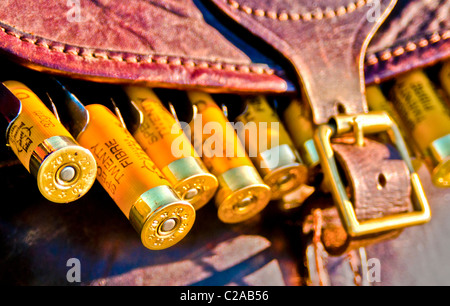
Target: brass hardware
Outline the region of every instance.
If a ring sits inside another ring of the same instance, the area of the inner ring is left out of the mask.
[[[321,165],[326,177],[328,177],[332,195],[341,217],[343,225],[347,232],[351,236],[356,237],[422,224],[428,222],[431,218],[431,211],[418,174],[415,172],[404,141],[397,126],[386,112],[372,112],[371,113],[354,115],[338,115],[332,118],[329,123],[320,125],[315,132],[314,139],[320,158]],[[362,133],[368,134],[391,131],[395,139],[392,139],[410,172],[411,183],[413,192],[414,204],[414,212],[410,212],[373,219],[361,222],[357,220],[356,214],[353,206],[348,197],[343,183],[339,174],[331,143],[331,138],[337,136],[354,131],[355,127],[355,118],[359,123],[359,128]]]

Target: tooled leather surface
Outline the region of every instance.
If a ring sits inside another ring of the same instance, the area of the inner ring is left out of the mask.
[[[261,91],[286,91],[286,83],[262,65],[253,65],[247,56],[221,36],[216,30],[205,23],[200,12],[191,1],[154,1],[133,0],[125,2],[102,0],[62,1],[14,1],[6,0],[0,2],[0,49],[31,67],[40,70],[57,72],[90,79],[114,82],[138,82],[169,87],[202,87],[206,89],[220,88],[224,91],[230,90]],[[80,3],[79,9],[75,4]]]

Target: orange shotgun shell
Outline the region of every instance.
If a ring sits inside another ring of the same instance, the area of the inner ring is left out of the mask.
[[[265,184],[246,153],[244,148],[231,124],[209,94],[200,92],[188,92],[188,96],[196,112],[191,125],[191,131],[194,135],[193,140],[197,152],[202,152],[201,156],[207,168],[218,178],[219,186],[215,199],[218,210],[218,218],[226,223],[239,223],[256,215],[269,203],[271,196],[270,187]],[[197,137],[200,131],[202,137]]]
[[[7,141],[12,150],[26,169],[36,177],[39,189],[42,195],[49,200],[56,203],[67,203],[77,200],[89,191],[95,181],[96,173],[96,162],[92,154],[86,149],[77,144],[71,135],[39,98],[25,85],[16,81],[7,81],[3,84],[20,100],[21,106],[19,114],[9,125],[7,131]]]
[[[153,250],[160,250],[172,246],[184,238],[193,226],[196,213],[192,205],[185,201],[181,200],[169,182],[119,120],[107,107],[97,104],[85,106],[89,114],[89,121],[83,132],[78,135],[77,139],[80,144],[91,151],[98,163],[97,179],[128,219],[140,235],[143,246]]]

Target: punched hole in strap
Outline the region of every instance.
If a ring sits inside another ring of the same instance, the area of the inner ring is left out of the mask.
[[[383,189],[383,187],[384,189],[387,183],[387,180],[384,174],[382,173],[381,172],[378,176],[377,182],[378,180],[377,189],[379,190]]]
[[[339,102],[337,104],[336,102],[336,107],[337,113],[343,115],[341,114],[346,114],[346,109],[344,105],[345,104],[343,104]]]

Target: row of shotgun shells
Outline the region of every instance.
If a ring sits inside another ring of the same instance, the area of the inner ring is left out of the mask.
[[[223,133],[223,148],[214,147],[215,152],[234,148],[233,154],[215,155],[203,145],[209,135],[203,134],[202,141],[192,143],[174,117],[151,89],[140,87],[124,87],[124,91],[139,118],[139,126],[133,130],[127,129],[119,113],[113,114],[105,105],[93,104],[85,106],[61,84],[62,89],[67,92],[67,99],[57,103],[76,103],[86,114],[87,121],[81,132],[75,135],[67,130],[59,120],[27,86],[16,81],[6,81],[0,89],[2,115],[8,120],[7,143],[27,170],[37,178],[39,190],[48,200],[58,203],[72,202],[83,196],[97,179],[140,235],[143,245],[152,250],[160,250],[172,246],[184,238],[194,224],[196,211],[215,197],[219,219],[226,223],[242,222],[258,214],[271,200],[288,198],[293,191],[307,184],[308,170],[320,164],[313,140],[314,127],[310,115],[298,100],[293,100],[284,112],[285,128],[265,98],[261,96],[247,99],[245,113],[235,119],[243,123],[254,122],[259,136],[263,127],[268,137],[251,141],[251,134],[237,135],[224,113],[208,93],[188,91],[187,95],[194,110],[194,120],[198,115],[203,129],[210,121],[219,124]],[[367,96],[370,109],[385,111],[397,122],[407,140],[412,139],[411,152],[426,160],[431,169],[433,181],[437,186],[450,187],[450,113],[444,95],[439,93],[423,71],[418,70],[397,79],[392,89],[392,103],[388,102],[378,86],[368,87]],[[450,62],[440,72],[442,87],[450,97]],[[171,149],[175,141],[181,150],[175,155]],[[271,123],[278,123],[273,131]],[[256,152],[250,158],[248,152]],[[231,140],[226,135],[234,135]],[[275,164],[272,156],[277,156]],[[268,148],[261,152],[260,147]]]
[[[202,127],[212,120],[222,126],[224,134],[235,135],[232,139],[222,138],[233,142],[234,156],[216,156],[205,152],[201,158],[175,118],[164,106],[151,89],[138,87],[124,87],[125,91],[140,117],[140,126],[130,133],[121,120],[104,105],[92,104],[83,107],[88,119],[86,125],[78,135],[72,135],[31,89],[18,81],[5,81],[2,88],[1,103],[18,105],[16,114],[12,116],[7,129],[8,145],[27,169],[36,177],[39,189],[43,196],[54,203],[67,203],[79,199],[90,189],[96,178],[115,202],[141,236],[142,243],[149,249],[160,250],[174,245],[186,235],[194,224],[196,211],[215,197],[219,219],[226,223],[236,223],[244,221],[256,215],[273,199],[279,198],[306,181],[306,169],[302,164],[286,132],[281,132],[279,146],[258,153],[257,157],[250,159],[236,133],[223,112],[208,94],[191,91],[188,95],[197,115],[202,114]],[[248,107],[258,120],[280,122],[265,99],[261,97],[256,103],[264,105],[264,110]],[[279,154],[280,158],[277,164],[264,165],[270,154]],[[172,145],[175,140],[183,148],[176,157],[172,152]],[[70,93],[72,100],[64,103],[73,103],[76,97]]]

